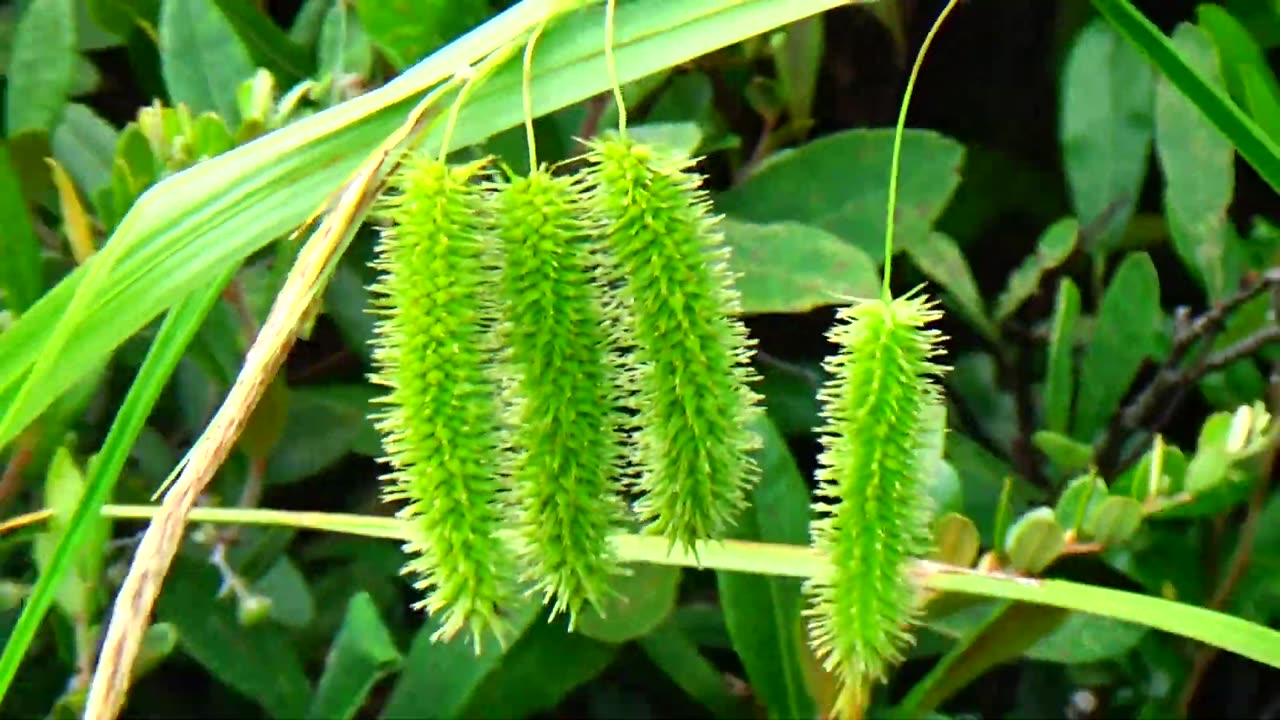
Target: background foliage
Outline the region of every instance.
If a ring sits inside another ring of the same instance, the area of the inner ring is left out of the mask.
[[[1257,417],[1273,403],[1278,206],[1257,150],[1208,120],[1202,99],[1188,94],[1084,2],[1001,3],[973,0],[952,17],[925,66],[905,139],[898,214],[899,292],[926,281],[947,308],[947,419],[932,479],[940,558],[959,564],[983,563],[1183,600],[1265,624],[1280,616],[1280,503],[1271,486],[1275,433]],[[128,712],[134,716],[372,717],[737,716],[811,717],[830,708],[832,687],[803,642],[796,580],[640,565],[619,587],[626,602],[569,633],[526,610],[521,638],[507,653],[428,643],[433,627],[412,610],[395,543],[284,529],[193,526],[146,636]],[[156,181],[382,86],[511,4],[484,0],[397,2],[386,0],[19,0],[0,8],[0,69],[4,74],[4,141],[0,149],[0,403],[14,413],[16,388],[44,337],[31,328],[67,306],[66,276],[97,251]],[[839,298],[877,293],[892,123],[910,59],[942,3],[889,1],[834,10],[639,79],[626,87],[634,136],[700,154],[731,246],[763,380],[763,479],[736,530],[741,538],[806,545],[824,334]],[[231,187],[224,208],[259,202],[277,213],[219,258],[250,254],[225,287],[189,246],[160,243],[115,268],[119,278],[168,277],[166,287],[105,284],[95,304],[121,312],[200,289],[159,328],[143,318],[87,328],[66,346],[69,365],[113,334],[131,339],[80,375],[54,372],[27,429],[5,420],[0,518],[51,508],[50,520],[0,533],[0,636],[8,636],[37,575],[47,567],[149,344],[159,335],[195,333],[131,450],[111,502],[145,503],[216,410],[297,249],[283,234],[313,207],[269,205],[284,186],[323,196],[394,123],[353,128],[321,166],[291,146],[265,157],[257,185]],[[1134,625],[1040,606],[945,597],[932,605],[911,657],[877,700],[885,708],[997,717],[1161,717],[1175,713],[1270,717],[1280,712],[1274,669]],[[337,269],[312,335],[297,347],[205,499],[211,505],[390,514],[378,499],[379,441],[368,421],[370,229],[361,230]],[[0,710],[21,717],[78,714],[101,623],[141,525],[95,520]],[[1272,143],[1280,142],[1280,87],[1271,61],[1280,42],[1280,10],[1273,2],[1139,3],[1194,71],[1211,83]],[[551,163],[579,153],[574,141],[617,122],[609,97],[574,98],[536,122],[540,156]],[[528,169],[524,137],[514,102],[493,119],[497,90],[459,131],[517,170]],[[180,235],[229,216],[152,208],[149,221]],[[216,161],[201,178],[218,182]]]

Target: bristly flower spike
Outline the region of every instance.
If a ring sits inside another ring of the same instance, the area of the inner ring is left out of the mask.
[[[889,666],[901,660],[903,648],[912,640],[908,629],[918,614],[920,596],[909,565],[930,549],[930,508],[921,458],[927,413],[942,401],[937,377],[947,369],[934,361],[943,339],[938,331],[925,327],[942,316],[934,303],[915,292],[893,299],[890,288],[897,187],[903,130],[914,83],[933,37],[958,0],[950,0],[927,34],[910,73],[894,136],[886,213],[884,277],[881,298],[857,302],[841,310],[829,336],[839,350],[824,363],[830,378],[820,393],[823,414],[818,493],[817,518],[810,527],[814,545],[830,560],[830,573],[805,582],[811,642],[826,668],[837,676],[841,689],[835,712],[842,716],[862,715],[872,681],[884,679]]]
[[[926,468],[919,462],[927,409],[941,399],[935,378],[945,369],[933,362],[941,338],[938,331],[923,327],[942,315],[931,302],[913,294],[889,301],[867,300],[842,309],[829,337],[840,349],[824,363],[831,378],[819,394],[823,409],[818,497],[812,532],[814,546],[830,559],[831,575],[812,579],[804,587],[813,604],[807,612],[814,647],[827,668],[838,675],[845,694],[861,692],[867,683],[883,678],[887,667],[900,660],[918,604],[917,589],[909,574],[910,562],[928,552],[930,543]]]
[[[750,454],[760,443],[751,426],[758,411],[758,397],[749,387],[755,376],[749,364],[751,345],[739,316],[740,303],[728,262],[729,249],[715,226],[699,177],[690,172],[691,159],[626,139],[609,138],[593,143],[588,157],[589,211],[597,225],[604,282],[613,295],[619,320],[618,333],[628,348],[628,387],[636,428],[634,442],[640,496],[633,508],[649,530],[691,550],[697,540],[720,537],[735,521],[757,472]]]
[[[513,452],[510,524],[525,579],[555,614],[566,612],[571,628],[584,605],[601,612],[611,576],[621,571],[610,543],[610,534],[623,528],[626,508],[621,496],[623,427],[626,423],[618,394],[619,363],[605,323],[599,288],[594,281],[590,238],[582,219],[581,188],[572,177],[554,175],[537,163],[530,110],[529,65],[538,31],[534,31],[525,53],[525,100],[531,174],[494,184],[491,206],[503,255],[500,294],[504,315],[501,331],[504,365],[508,374],[506,403]]]
[[[376,267],[385,273],[373,288],[379,321],[375,328],[373,381],[388,389],[375,420],[393,470],[385,498],[407,502],[399,514],[410,521],[406,572],[416,575],[426,598],[418,604],[441,622],[434,639],[449,639],[465,627],[478,651],[487,632],[505,644],[508,633],[501,612],[518,598],[515,567],[509,549],[498,534],[503,522],[505,460],[495,367],[497,307],[493,296],[500,270],[494,257],[484,191],[477,180],[485,165],[481,162],[451,168],[440,158],[414,154],[389,181],[391,192],[381,201],[380,215],[389,222],[377,246]]]
[[[584,179],[588,187],[587,210],[599,242],[600,283],[608,290],[616,342],[627,350],[625,389],[635,428],[630,449],[641,496],[632,507],[647,530],[696,553],[696,541],[720,537],[730,528],[742,507],[758,471],[750,455],[760,444],[751,426],[759,411],[759,398],[749,386],[756,377],[749,364],[752,348],[740,317],[740,301],[729,265],[729,250],[709,211],[709,202],[689,158],[636,142],[627,136],[626,111],[614,50],[614,16],[617,0],[607,0],[605,19],[605,56],[619,116],[618,136],[589,143]]]

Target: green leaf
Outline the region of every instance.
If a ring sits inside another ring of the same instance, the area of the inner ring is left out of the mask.
[[[1092,459],[1093,449],[1091,445],[1077,441],[1065,435],[1052,431],[1045,430],[1035,432],[1032,437],[1033,443],[1050,461],[1059,471],[1069,473],[1084,469],[1089,465]]]
[[[40,243],[35,234],[22,188],[22,181],[15,168],[8,143],[0,144],[0,225],[6,229],[0,235],[0,257],[5,258],[0,264],[0,289],[3,293],[3,306],[19,315],[37,301],[43,289]]]
[[[1280,91],[1275,89],[1275,76],[1264,66],[1241,68],[1240,72],[1247,106],[1257,124],[1273,140],[1280,141]]]
[[[368,311],[371,306],[368,286],[372,279],[349,257],[336,268],[325,294],[325,312],[335,324],[347,348],[360,357],[364,367],[372,367],[371,341],[375,319]]]
[[[941,562],[963,567],[969,567],[977,560],[981,540],[976,525],[970,519],[956,512],[948,512],[938,517],[934,524],[934,540],[936,548],[933,557]]]
[[[844,304],[851,297],[874,298],[879,290],[878,271],[866,253],[824,230],[797,222],[754,224],[726,218],[721,223],[727,242],[732,247],[731,268],[741,275],[735,283],[742,296],[743,311],[748,314],[769,313],[800,313],[825,305]]]
[[[676,121],[672,122],[649,122],[628,127],[628,133],[637,142],[654,146],[663,147],[673,152],[689,156],[695,154],[703,140],[703,130],[696,122],[686,121]],[[522,149],[527,148],[527,141],[523,141]]]
[[[644,636],[665,621],[674,609],[681,573],[680,568],[651,565],[635,565],[628,568],[630,575],[614,577],[606,600],[603,615],[588,607],[577,620],[575,631],[594,639],[609,643],[621,643]]]
[[[1029,299],[1040,289],[1042,277],[1066,261],[1075,249],[1080,236],[1079,223],[1073,218],[1065,218],[1048,227],[1038,239],[1035,252],[1026,258],[1011,274],[1004,289],[995,303],[994,318],[997,323],[1007,320]]]
[[[309,50],[314,50],[317,43],[323,21],[328,9],[333,4],[328,0],[303,0],[288,33],[291,40]]]
[[[1034,575],[1040,573],[1060,555],[1065,546],[1064,529],[1059,525],[1053,508],[1039,507],[1023,515],[1009,529],[1003,549],[1011,567],[1021,572]]]
[[[1082,358],[1073,437],[1090,443],[1116,411],[1145,358],[1156,356],[1164,321],[1160,300],[1159,279],[1153,263],[1145,253],[1132,253],[1123,260],[1104,292],[1094,324],[1093,335]]]
[[[757,389],[764,397],[769,416],[780,433],[785,436],[808,435],[820,423],[820,408],[817,396],[825,375],[824,371],[818,362],[802,364],[792,363],[767,355],[757,354],[757,364],[761,379]]]
[[[927,489],[933,503],[934,512],[940,513],[958,510],[962,504],[962,489],[955,471],[944,459],[944,453],[947,422],[947,410],[944,403],[932,403],[924,409],[917,449],[920,468],[929,476]]]
[[[173,104],[185,104],[197,115],[207,111],[217,113],[231,128],[239,125],[239,113],[236,101],[236,90],[240,83],[253,75],[255,68],[249,52],[236,34],[235,29],[213,0],[163,0],[159,21],[159,43],[162,75]]]
[[[1280,145],[1271,139],[1219,88],[1209,82],[1181,56],[1173,44],[1127,0],[1092,0],[1093,4],[1112,26],[1151,60],[1172,86],[1178,89],[1220,131],[1229,138],[1241,155],[1275,191],[1280,192]]]
[[[1074,371],[1075,327],[1080,311],[1080,294],[1074,282],[1068,277],[1063,277],[1059,284],[1051,327],[1043,397],[1044,421],[1047,430],[1058,433],[1064,433],[1068,431],[1074,394]]]
[[[887,129],[855,129],[829,135],[769,160],[746,181],[716,198],[717,209],[739,220],[761,223],[795,221],[821,228],[860,248],[875,262],[883,259],[884,216],[893,132]],[[898,247],[906,247],[923,239],[957,187],[964,150],[960,143],[931,131],[909,130],[903,135],[901,175],[899,181],[896,232]]]
[[[126,37],[141,24],[154,26],[159,14],[159,0],[86,0],[88,16],[101,28],[122,38]]]
[[[771,49],[781,92],[786,103],[789,122],[800,129],[807,129],[812,122],[814,100],[825,49],[824,38],[825,25],[822,16],[817,16],[790,25],[772,38]]]
[[[182,650],[222,682],[261,705],[273,718],[301,718],[311,694],[311,688],[291,638],[281,627],[268,623],[259,623],[250,630],[241,627],[236,616],[235,603],[228,599],[219,599],[220,575],[212,565],[180,556],[175,561],[156,606],[157,620],[171,623],[178,628]]]
[[[18,22],[14,32],[12,52],[7,70],[6,107],[6,136],[11,138],[25,131],[51,132],[57,124],[72,87],[77,56],[74,0],[31,0]]]
[[[1062,580],[1042,579],[1032,583],[1006,580],[979,574],[941,573],[931,577],[927,583],[934,589],[1030,602],[1103,616],[1156,629],[1201,641],[1274,667],[1280,667],[1280,631],[1220,612],[1190,604],[1171,601],[1163,598]],[[1193,566],[1197,564],[1184,562],[1188,552],[1195,553],[1194,544],[1177,549],[1177,553],[1164,557],[1174,565]]]
[[[1114,546],[1126,542],[1136,534],[1140,528],[1144,513],[1142,504],[1132,497],[1107,497],[1101,505],[1090,514],[1084,528],[1086,535],[1104,546]]]
[[[1153,70],[1148,60],[1099,19],[1085,26],[1074,40],[1062,72],[1059,130],[1064,162],[1074,213],[1087,227],[1099,222],[1098,233],[1090,238],[1091,249],[1109,250],[1119,240],[1133,215],[1147,171],[1152,135]]]
[[[956,470],[965,489],[963,514],[974,521],[988,545],[993,539],[994,522],[997,512],[1004,479],[1013,477],[1013,470],[1005,461],[959,431],[949,431],[946,438],[945,457]],[[1034,488],[1024,481],[1017,481],[1011,486],[1012,500],[1020,503],[1025,502],[1036,495]]]
[[[371,38],[397,69],[402,69],[427,56],[484,21],[489,13],[488,3],[482,0],[357,0],[355,7],[361,22]]]
[[[947,380],[947,388],[960,399],[967,411],[971,413],[986,438],[990,439],[995,449],[1007,455],[1011,454],[1013,441],[1019,434],[1016,402],[1011,392],[1003,387],[1000,381],[1000,370],[996,358],[989,352],[970,352],[959,357],[955,362]]]
[[[1175,248],[1184,263],[1214,300],[1235,287],[1241,260],[1227,256],[1231,234],[1227,213],[1234,190],[1234,152],[1230,140],[1205,119],[1197,107],[1167,80],[1162,78],[1157,84],[1156,117],[1156,149],[1165,181],[1164,205]],[[1223,82],[1212,41],[1208,35],[1193,25],[1183,24],[1174,32],[1173,43],[1186,62],[1213,87],[1220,88]]]
[[[1280,94],[1280,87],[1271,71],[1265,54],[1254,38],[1249,29],[1227,9],[1217,5],[1202,3],[1195,8],[1198,25],[1211,36],[1219,57],[1224,81],[1231,97],[1237,102],[1248,106],[1244,73],[1255,70],[1263,78],[1269,93],[1274,97]]]
[[[460,715],[487,676],[503,663],[508,653],[490,636],[482,646],[482,652],[477,654],[463,634],[448,642],[435,642],[430,638],[440,627],[436,621],[428,620],[414,637],[401,673],[380,716],[386,720],[397,719],[416,720],[423,717],[455,718]],[[526,633],[539,617],[539,609],[536,603],[530,602],[513,610],[510,624],[515,635]]]
[[[660,626],[640,640],[640,645],[649,659],[679,687],[709,710],[714,718],[739,718],[748,716],[748,710],[740,699],[731,694],[719,669],[701,654],[697,646],[681,628],[672,621]]]
[[[280,85],[287,87],[310,76],[314,70],[314,63],[306,50],[291,38],[252,0],[214,0],[225,19],[234,29],[237,36],[249,52],[255,65],[269,69],[275,76]]]
[[[1052,631],[1040,638],[1023,655],[1030,659],[1065,664],[1087,664],[1104,662],[1118,658],[1136,647],[1150,629],[1144,626],[1085,613],[1074,612],[1068,614],[1065,620]]]
[[[91,195],[110,184],[117,139],[117,132],[113,126],[87,106],[76,103],[66,105],[61,121],[52,135],[51,142],[54,157],[66,170],[84,192]]]
[[[1280,495],[1273,495],[1264,505],[1255,522],[1257,529],[1253,539],[1252,551],[1238,590],[1241,602],[1254,604],[1259,612],[1261,622],[1272,622],[1280,610],[1280,560]]]
[[[1108,489],[1105,483],[1093,474],[1086,474],[1073,479],[1059,497],[1055,507],[1055,516],[1059,525],[1065,529],[1078,532],[1084,521],[1108,498]]]
[[[534,623],[514,645],[502,664],[481,683],[461,717],[490,720],[526,718],[555,706],[570,692],[602,673],[617,655],[620,646],[603,643],[568,631],[561,615],[556,621]],[[449,717],[433,710],[432,716]]]
[[[910,692],[900,705],[905,717],[922,717],[995,666],[1017,659],[1041,638],[1061,625],[1068,615],[1065,610],[1021,603],[1006,602],[997,604],[993,613],[989,603],[967,608],[943,617],[929,620],[927,624],[930,628],[949,636],[958,637],[959,641]]]
[[[281,555],[265,574],[254,582],[251,589],[255,594],[270,600],[270,617],[282,625],[299,629],[308,627],[315,616],[315,600],[308,585],[307,579],[296,565],[285,555]]]
[[[724,618],[733,646],[745,668],[748,679],[771,718],[813,717],[815,709],[803,674],[799,652],[805,641],[801,616],[802,601],[799,580],[720,571],[717,578]],[[808,528],[810,513],[809,493],[784,440],[770,421],[762,419],[757,430],[764,444],[757,458],[763,477],[753,490],[753,502],[740,517],[735,534],[738,538],[807,546],[809,541]]]
[[[400,667],[402,658],[390,633],[383,623],[376,606],[369,593],[359,592],[351,597],[341,626],[326,656],[325,667],[306,716],[318,720],[347,720],[354,717],[377,682]]]
[[[62,542],[75,509],[82,497],[85,485],[84,475],[66,448],[62,447],[55,452],[47,471],[44,490],[44,505],[54,512],[45,532],[37,535],[32,544],[34,564],[40,574],[47,573],[58,545]],[[109,520],[97,516],[86,531],[85,538],[78,553],[79,560],[63,580],[56,592],[56,601],[63,613],[70,619],[91,617],[94,612],[94,588],[98,583],[104,550],[109,534]]]
[[[426,89],[453,75],[457,68],[518,37],[545,17],[545,5],[527,2],[515,6],[386,85],[165,179],[133,205],[101,252],[62,281],[0,337],[0,407],[9,409],[0,429],[0,448],[4,447],[51,402],[129,337],[194,287],[234,265],[302,222],[344,181],[363,158],[395,130]],[[675,5],[664,0],[635,0],[618,8],[616,41],[620,81],[628,82],[790,22],[839,5],[841,0],[752,0],[726,5],[718,0],[690,0]],[[541,116],[605,91],[610,86],[603,56],[601,7],[568,16],[544,32],[534,69],[534,116]],[[455,147],[467,146],[523,121],[519,62],[505,66],[468,96],[452,139]],[[49,358],[41,369],[38,392],[18,393],[50,338],[57,340],[56,364]],[[438,151],[442,127],[437,123],[423,139],[424,152]],[[87,271],[99,263],[106,267],[83,286]],[[82,286],[94,300],[70,303]]]
[[[178,648],[178,630],[170,623],[155,623],[148,626],[143,637],[132,669],[131,682],[136,682],[168,658]]]
[[[1230,428],[1232,415],[1221,411],[1210,416],[1201,428],[1195,454],[1188,463],[1183,489],[1193,494],[1202,494],[1226,480],[1233,458],[1227,447],[1227,437]]]
[[[352,452],[369,457],[378,457],[381,453],[380,439],[368,418],[372,408],[371,401],[378,392],[371,385],[336,385],[290,388],[288,400],[288,411],[283,431],[269,460],[266,476],[268,484],[284,484],[308,478],[331,466]]]
[[[374,50],[358,16],[346,2],[333,5],[325,17],[318,42],[318,72],[321,77],[330,76],[337,83],[344,76],[349,74],[361,78],[367,77],[372,69]]]
[[[998,338],[998,332],[987,316],[984,302],[968,263],[959,247],[953,239],[943,233],[933,232],[916,242],[907,245],[905,251],[919,270],[947,291],[944,301],[956,308],[958,312],[989,340],[994,341]]]
[[[1274,2],[1258,2],[1254,0],[1227,0],[1224,4],[1229,11],[1250,29],[1264,49],[1270,50],[1280,45],[1280,10],[1276,7]]]

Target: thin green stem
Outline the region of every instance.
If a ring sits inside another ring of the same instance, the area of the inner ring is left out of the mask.
[[[531,173],[537,170],[538,166],[534,123],[532,96],[532,59],[535,46],[546,24],[545,19],[532,33],[526,45],[523,58],[522,77],[522,95],[525,126],[529,156],[529,164]]]
[[[890,288],[891,270],[895,229],[895,220],[902,139],[909,106],[916,80],[926,54],[937,32],[953,8],[958,4],[959,0],[950,0],[931,27],[925,38],[917,55],[908,79],[895,130],[891,160],[887,208],[882,297],[885,302],[892,300]]]
[[[1147,595],[1058,580],[1046,580],[983,572],[922,560],[911,567],[921,586],[935,591],[967,594],[1046,605],[1108,617],[1195,639],[1274,667],[1280,667],[1280,631],[1212,610]],[[828,559],[810,547],[729,540],[697,542],[696,549],[670,548],[666,538],[619,533],[611,538],[620,562],[645,563],[798,578],[818,577],[830,572]],[[409,536],[407,522],[394,518],[348,514],[284,511],[244,508],[194,508],[190,516],[193,522],[282,526],[348,534],[380,539],[402,540]],[[112,518],[145,520],[155,516],[159,507],[143,505],[105,505],[102,513]],[[39,519],[46,520],[53,513],[43,513]]]
[[[458,71],[447,83],[454,84],[465,81],[453,102],[442,134],[439,159],[442,163],[446,161],[451,144],[451,139],[459,115],[467,94],[507,59],[509,58],[517,45],[511,42],[490,54],[474,67],[466,67]]]
[[[605,46],[604,53],[618,113],[618,131],[621,138],[625,139],[627,132],[627,113],[615,56],[615,41],[614,37],[616,0],[607,0],[605,16]]]

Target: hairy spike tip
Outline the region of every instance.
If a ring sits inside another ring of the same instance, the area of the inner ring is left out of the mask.
[[[814,502],[819,518],[812,526],[814,546],[831,559],[831,575],[808,580],[804,588],[812,603],[807,613],[812,644],[827,668],[838,674],[845,693],[857,693],[869,683],[883,678],[889,665],[899,662],[918,608],[918,591],[909,573],[910,561],[927,553],[930,544],[929,503],[919,456],[927,408],[941,400],[936,377],[946,369],[933,362],[942,339],[939,332],[924,327],[942,315],[929,300],[914,294],[888,301],[868,300],[843,308],[829,336],[840,349],[825,362],[831,378],[820,394],[824,417],[818,493],[828,500]]]
[[[593,144],[584,181],[588,184],[589,213],[595,221],[605,285],[611,292],[618,312],[617,341],[628,348],[628,385],[637,428],[634,441],[641,495],[634,508],[648,530],[692,550],[697,540],[720,537],[733,523],[758,472],[750,455],[760,442],[751,427],[760,407],[750,384],[756,378],[749,364],[751,344],[740,318],[740,303],[727,262],[728,249],[709,214],[709,203],[689,158],[625,139],[610,138]]]
[[[493,258],[483,190],[476,181],[486,165],[482,162],[453,168],[427,155],[411,156],[389,181],[390,191],[377,209],[389,223],[378,242],[376,265],[385,272],[373,288],[378,319],[374,338],[375,382],[387,388],[376,423],[392,468],[386,498],[408,501],[399,514],[411,520],[412,536],[405,546],[411,557],[405,568],[426,596],[419,604],[441,623],[434,639],[448,639],[467,628],[478,653],[485,634],[491,632],[505,645],[509,630],[500,612],[518,599],[513,561],[498,532],[503,521],[504,455],[494,368],[496,304],[491,296],[498,269]]]
[[[618,359],[608,337],[586,229],[581,219],[581,188],[569,177],[556,177],[543,168],[495,187],[493,203],[505,259],[500,292],[505,315],[502,330],[504,357],[511,376],[508,386],[509,423],[516,455],[513,468],[513,514],[518,553],[532,587],[552,603],[552,615],[566,612],[571,626],[585,603],[601,611],[611,575],[620,572],[609,537],[621,528],[626,514],[621,494],[623,429],[627,421],[621,410]]]

